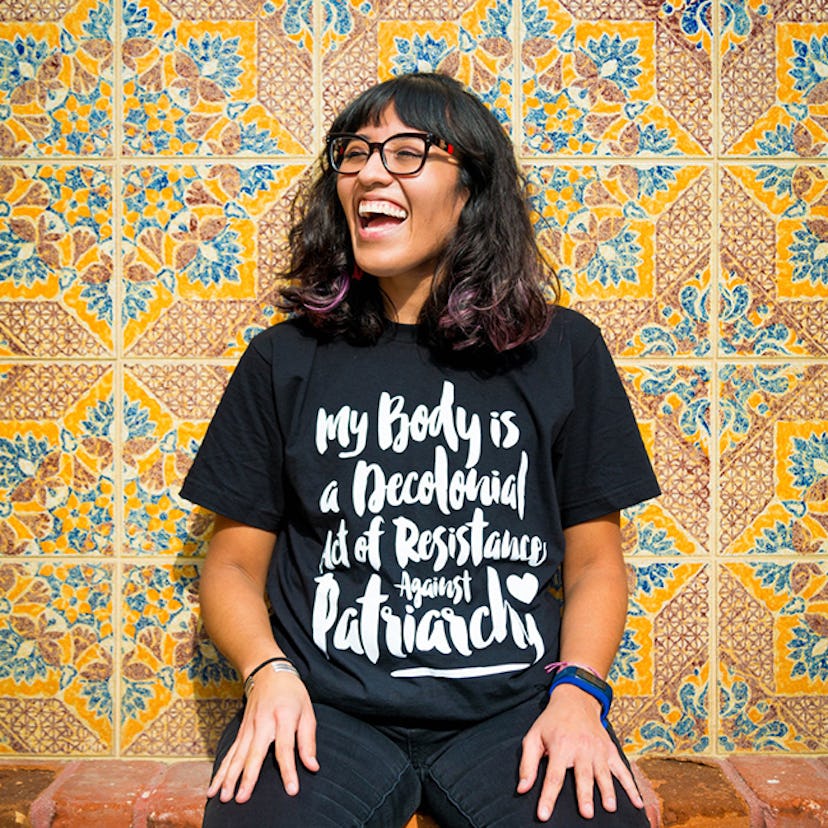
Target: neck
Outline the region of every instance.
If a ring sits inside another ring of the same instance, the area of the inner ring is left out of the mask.
[[[413,284],[401,285],[390,280],[381,280],[380,285],[383,291],[386,315],[392,321],[402,324],[416,324],[419,319],[420,313],[431,289],[431,278]]]

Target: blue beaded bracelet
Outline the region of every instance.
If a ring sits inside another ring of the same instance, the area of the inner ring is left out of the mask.
[[[608,724],[608,716],[612,701],[613,693],[611,686],[585,669],[577,666],[569,666],[557,671],[551,683],[549,692],[550,696],[555,688],[562,684],[570,684],[575,686],[592,696],[601,703],[601,724],[606,728]]]

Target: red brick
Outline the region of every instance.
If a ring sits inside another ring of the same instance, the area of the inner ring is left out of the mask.
[[[817,760],[802,757],[745,755],[731,757],[729,761],[762,803],[767,828],[825,828],[828,824],[828,772],[823,764]]]
[[[646,775],[639,766],[637,762],[633,761],[631,766],[635,780],[644,801],[645,811],[651,828],[663,828],[660,811],[660,800],[653,787]]]
[[[145,823],[148,828],[201,828],[207,789],[211,773],[211,763],[207,761],[193,761],[173,764],[169,766],[162,780],[146,797]],[[144,805],[140,801],[136,806],[136,826],[143,825],[138,810],[144,810]]]
[[[211,766],[205,761],[166,764],[148,761],[82,760],[62,765],[56,762],[0,762],[0,802],[14,810],[8,814],[0,808],[0,828],[26,826],[40,828],[198,828]],[[670,759],[640,758],[633,766],[645,799],[652,828],[818,828],[828,828],[828,758],[747,755],[733,757],[722,762],[711,759]],[[431,820],[417,814],[406,828],[437,828]],[[25,821],[25,805],[40,791],[30,808],[31,822]],[[45,790],[40,790],[59,769],[58,775]]]
[[[637,760],[638,767],[646,776],[659,799],[661,817],[663,828],[750,828],[751,824],[749,807],[729,782],[718,763],[713,760],[641,758]]]
[[[63,763],[41,762],[0,761],[0,827],[28,828],[31,824],[29,818],[29,811],[33,802],[53,781],[59,770],[63,767]]]
[[[165,767],[164,763],[148,761],[131,761],[85,760],[71,763],[31,806],[32,828],[122,828],[133,825],[133,810],[136,800],[147,791],[152,790],[160,779]]]

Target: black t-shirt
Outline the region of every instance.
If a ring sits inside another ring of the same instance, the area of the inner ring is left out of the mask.
[[[560,604],[551,586],[563,557],[563,529],[656,496],[659,490],[622,385],[598,328],[575,312],[558,307],[546,335],[514,357],[478,370],[438,359],[417,341],[416,326],[390,325],[378,344],[364,348],[340,340],[320,341],[298,321],[287,321],[257,335],[239,362],[184,485],[182,496],[234,520],[278,534],[267,582],[276,639],[300,671],[313,699],[368,718],[411,722],[474,722],[517,704],[549,683],[543,667],[559,655]]]

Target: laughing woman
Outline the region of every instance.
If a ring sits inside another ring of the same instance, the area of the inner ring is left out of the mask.
[[[367,90],[335,118],[317,177],[309,186],[290,234],[291,260],[282,301],[292,318],[255,337],[234,373],[183,488],[184,496],[218,514],[200,585],[203,619],[213,640],[244,678],[245,703],[220,740],[204,826],[402,827],[418,807],[431,813],[442,827],[465,826],[647,826],[641,798],[608,718],[612,692],[605,680],[624,629],[627,598],[618,511],[659,493],[622,385],[598,329],[581,315],[550,303],[558,284],[538,251],[511,142],[482,102],[446,76],[401,76]]]

